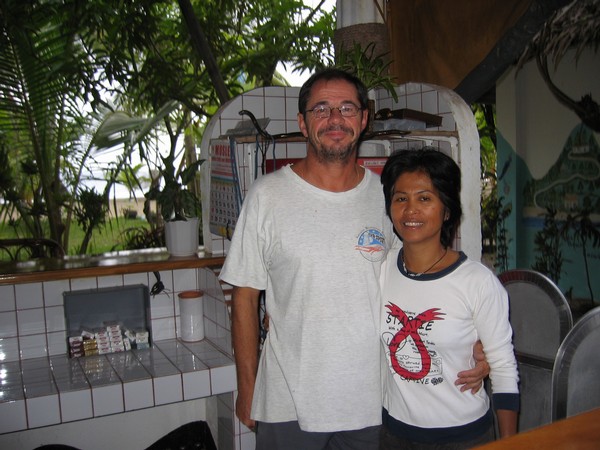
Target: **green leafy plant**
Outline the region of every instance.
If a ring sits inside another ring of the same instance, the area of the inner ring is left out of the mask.
[[[560,228],[556,217],[557,213],[556,209],[549,208],[544,215],[544,227],[536,233],[534,239],[535,248],[537,253],[532,269],[537,271],[546,275],[558,284],[562,272],[563,258],[560,248]]]
[[[188,218],[199,217],[201,209],[201,204],[197,195],[187,188],[194,180],[200,166],[205,160],[198,160],[180,170],[175,165],[175,154],[173,150],[165,157],[161,157],[163,164],[159,171],[163,181],[163,186],[154,184],[146,194],[147,200],[155,200],[161,215],[164,221],[179,220],[185,220]]]
[[[510,242],[506,226],[506,218],[511,215],[512,207],[511,203],[504,205],[504,197],[498,197],[496,192],[492,195],[482,196],[481,207],[482,232],[483,242],[483,252],[490,254],[495,255],[495,261],[494,265],[499,272],[503,272],[508,270],[508,245]]]
[[[95,229],[99,229],[101,225],[105,225],[108,209],[107,202],[103,194],[97,193],[93,187],[91,188],[85,187],[81,189],[78,197],[80,201],[74,206],[74,213],[78,223],[85,233],[80,247],[78,253],[85,254],[92,238],[92,234]]]
[[[568,214],[563,225],[560,228],[560,234],[568,243],[574,247],[580,246],[584,263],[587,286],[590,294],[591,306],[595,305],[593,289],[592,290],[590,275],[590,267],[588,255],[589,246],[596,248],[600,246],[600,231],[590,218],[590,210],[584,210],[572,214]]]
[[[376,42],[371,42],[363,49],[360,43],[356,43],[349,49],[342,49],[337,56],[335,67],[339,68],[355,75],[365,84],[368,89],[377,88],[382,88],[386,90],[397,103],[398,99],[393,78],[389,73],[389,67],[392,62],[385,58],[389,53],[375,54]]]
[[[112,247],[113,251],[121,249],[130,250],[165,247],[164,227],[152,228],[142,226],[126,228],[120,236],[120,242]]]

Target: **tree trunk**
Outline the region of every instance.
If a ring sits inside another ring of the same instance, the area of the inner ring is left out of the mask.
[[[205,64],[209,75],[214,86],[219,100],[223,104],[229,100],[230,96],[219,69],[207,39],[202,30],[193,10],[190,0],[178,0],[179,6],[191,37],[191,42],[193,47]]]

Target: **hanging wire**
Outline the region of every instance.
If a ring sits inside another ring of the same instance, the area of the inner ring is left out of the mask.
[[[153,297],[158,294],[164,291],[165,291],[165,287],[161,280],[160,274],[158,271],[154,271],[153,273],[156,279],[156,281],[152,287],[150,291],[150,293]]]

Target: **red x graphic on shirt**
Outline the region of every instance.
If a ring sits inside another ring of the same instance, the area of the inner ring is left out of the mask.
[[[429,373],[431,365],[431,357],[418,332],[418,330],[423,323],[436,320],[443,320],[442,313],[438,313],[439,308],[433,308],[425,311],[419,314],[413,319],[409,319],[405,312],[395,304],[391,303],[385,306],[390,310],[390,314],[402,322],[403,326],[392,339],[389,344],[391,364],[396,373],[409,380],[418,380],[423,378]],[[410,336],[412,338],[421,358],[421,369],[417,372],[413,372],[401,366],[396,357],[396,353],[401,343]]]

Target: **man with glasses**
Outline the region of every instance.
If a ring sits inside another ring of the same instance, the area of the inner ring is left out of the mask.
[[[378,332],[380,297],[378,282],[380,264],[394,238],[391,224],[386,215],[379,177],[357,164],[358,141],[368,122],[367,91],[363,83],[355,77],[337,69],[328,69],[312,76],[301,88],[298,101],[300,130],[307,139],[306,158],[257,180],[247,193],[220,278],[234,286],[232,324],[233,342],[237,371],[238,393],[236,412],[242,423],[257,431],[257,449],[311,450],[315,449],[377,449],[381,419],[380,346]],[[261,290],[265,292],[269,329],[259,360],[258,353],[259,328],[258,303]],[[480,387],[486,368],[474,368],[458,380],[464,389]]]

